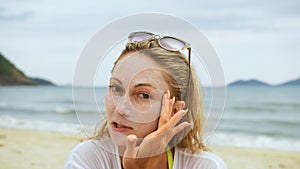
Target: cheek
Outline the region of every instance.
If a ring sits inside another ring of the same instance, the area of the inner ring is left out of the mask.
[[[142,103],[140,105],[132,104],[130,109],[131,115],[129,118],[132,122],[144,124],[147,124],[147,127],[152,125],[153,124],[159,119],[161,111],[161,105],[160,101],[152,101],[150,102],[144,101],[148,103]],[[145,104],[147,106],[144,106]],[[143,106],[141,106],[142,104]]]
[[[114,101],[113,103],[112,98],[110,94],[107,94],[105,97],[106,112],[107,116],[109,117],[112,113],[115,108]]]
[[[155,120],[155,121],[145,124],[144,124],[138,127],[143,129],[144,130],[139,130],[139,133],[136,135],[140,138],[144,138],[151,133],[157,130],[158,124],[158,120]]]

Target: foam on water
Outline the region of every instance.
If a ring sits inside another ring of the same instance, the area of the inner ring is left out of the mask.
[[[77,133],[81,131],[82,131],[81,127],[79,124],[63,123],[54,122],[48,121],[39,120],[23,119],[11,117],[6,115],[2,115],[1,117],[0,115],[0,127],[5,128],[27,129],[30,130],[49,131],[56,132],[73,134]]]
[[[300,140],[296,139],[288,138],[281,138],[271,137],[263,135],[254,135],[238,133],[233,133],[217,132],[211,138],[209,142],[209,144],[225,146],[231,146],[244,147],[253,148],[272,149],[294,151],[300,152]]]
[[[242,147],[272,149],[294,151],[300,152],[300,140],[288,138],[278,138],[270,137],[263,135],[254,135],[238,133],[230,133],[217,131],[213,136],[209,138],[207,144],[217,145],[224,146],[233,146]],[[46,131],[57,132],[61,133],[74,134],[82,133],[87,129],[82,129],[82,126],[80,124],[62,123],[54,122],[39,120],[21,119],[12,117],[6,115],[2,115],[0,118],[0,127],[5,128],[27,129],[30,130]],[[93,129],[92,125],[90,129]]]
[[[54,109],[54,112],[60,114],[71,114],[69,113],[73,114],[71,113],[76,113],[75,109],[73,108],[59,107],[58,107]]]

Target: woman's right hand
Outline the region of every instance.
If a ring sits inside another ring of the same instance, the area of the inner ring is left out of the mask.
[[[127,140],[126,149],[123,158],[123,165],[125,169],[150,168],[162,168],[162,164],[167,164],[166,152],[168,144],[173,137],[179,132],[185,128],[191,126],[191,124],[187,122],[184,122],[176,126],[176,125],[182,118],[186,114],[188,110],[182,110],[182,106],[179,111],[172,115],[174,103],[175,103],[175,96],[170,100],[170,95],[169,91],[163,95],[163,106],[158,124],[158,129],[146,136],[138,147],[136,147],[137,137],[132,134],[127,136]]]

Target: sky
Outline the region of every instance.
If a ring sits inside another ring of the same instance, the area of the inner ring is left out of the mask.
[[[76,63],[82,49],[88,40],[94,33],[108,24],[123,17],[141,13],[150,12],[169,14],[184,19],[197,27],[209,40],[216,50],[224,72],[226,84],[241,79],[257,79],[272,84],[276,84],[300,77],[300,9],[300,1],[294,0],[269,0],[265,1],[253,0],[242,1],[234,0],[215,1],[211,0],[204,1],[194,0],[188,1],[168,0],[164,1],[158,0],[147,1],[133,0],[119,1],[115,0],[103,1],[83,1],[66,0],[62,1],[48,0],[0,0],[0,52],[28,76],[44,78],[60,85],[72,83]]]

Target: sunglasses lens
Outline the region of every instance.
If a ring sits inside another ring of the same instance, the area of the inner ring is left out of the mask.
[[[135,34],[130,37],[131,41],[135,42],[139,42],[151,39],[152,37],[152,35],[145,33],[137,33]]]
[[[180,50],[184,48],[185,46],[184,42],[181,41],[170,37],[166,37],[161,39],[160,40],[160,45],[165,48],[171,50]]]

